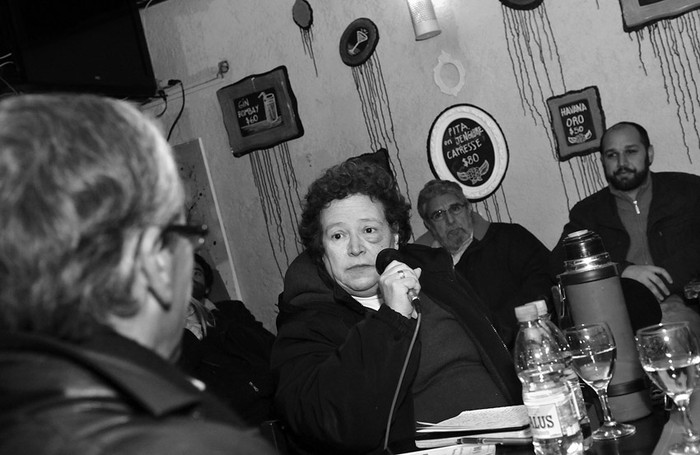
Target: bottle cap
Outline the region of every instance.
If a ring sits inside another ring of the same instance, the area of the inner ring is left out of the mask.
[[[518,322],[533,321],[537,319],[538,315],[536,307],[530,304],[526,304],[521,306],[515,307],[515,315]]]
[[[531,305],[532,306],[536,309],[537,313],[538,316],[542,316],[547,314],[548,312],[547,303],[543,300],[539,300],[528,303],[527,305]]]

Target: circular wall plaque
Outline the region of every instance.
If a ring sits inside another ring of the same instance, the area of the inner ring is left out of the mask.
[[[454,181],[461,185],[466,196],[471,200],[481,200],[491,195],[498,187],[504,178],[509,158],[506,140],[496,121],[486,112],[474,106],[466,104],[458,104],[448,108],[438,115],[431,128],[428,140],[428,155],[431,168],[437,178]]]
[[[310,29],[310,28],[313,23],[313,11],[310,6],[306,0],[296,0],[293,6],[292,11],[293,19],[296,24],[303,29],[306,30]]]
[[[339,48],[341,58],[344,63],[349,66],[357,66],[365,62],[373,53],[376,48],[379,38],[378,30],[376,26],[370,19],[364,18],[359,18],[350,23],[341,36]]]
[[[502,4],[513,9],[522,10],[531,10],[536,8],[542,4],[543,0],[500,0]]]

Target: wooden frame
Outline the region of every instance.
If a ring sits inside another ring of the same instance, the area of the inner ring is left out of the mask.
[[[431,128],[428,140],[428,154],[430,166],[435,176],[441,179],[451,180],[461,185],[467,198],[473,201],[479,201],[491,195],[498,187],[504,178],[509,158],[506,140],[496,121],[487,113],[476,106],[465,104],[458,104],[448,108],[438,115]]]
[[[561,162],[577,156],[585,155],[597,151],[600,146],[600,140],[605,129],[605,118],[600,102],[600,97],[597,87],[591,86],[578,91],[571,91],[559,96],[552,97],[547,100],[551,118],[553,132],[556,140],[558,157]]]
[[[235,83],[217,90],[217,96],[222,110],[224,122],[229,138],[230,145],[234,156],[240,157],[255,150],[270,148],[283,142],[303,135],[303,127],[298,114],[296,100],[290,85],[286,67],[280,66],[266,73],[249,76]]]
[[[218,289],[216,278],[211,294],[221,300],[242,298],[237,276],[234,265],[225,225],[222,218],[219,202],[213,182],[206,153],[201,138],[197,138],[186,142],[173,146],[173,152],[185,190],[186,201],[185,206],[187,221],[194,224],[206,224],[209,230],[205,243],[199,253],[216,271],[215,275],[219,275],[224,289]]]
[[[620,0],[623,20],[623,29],[627,32],[638,30],[654,22],[679,16],[687,12],[700,8],[700,0]]]

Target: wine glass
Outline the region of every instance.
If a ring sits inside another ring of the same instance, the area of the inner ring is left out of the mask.
[[[675,403],[683,418],[684,434],[684,441],[670,447],[670,454],[700,454],[700,434],[694,429],[689,413],[690,398],[698,381],[698,366],[700,362],[700,350],[694,334],[686,322],[659,324],[641,329],[637,331],[636,342],[640,360],[643,368],[654,384],[667,394]]]
[[[607,388],[613,376],[616,357],[616,345],[611,331],[607,323],[594,323],[590,324],[581,324],[568,328],[564,332],[570,347],[572,355],[572,366],[581,379],[595,391],[600,401],[603,413],[604,421],[602,426],[592,433],[592,439],[597,440],[607,440],[616,439],[634,434],[637,429],[632,425],[619,423],[614,420],[608,403]]]

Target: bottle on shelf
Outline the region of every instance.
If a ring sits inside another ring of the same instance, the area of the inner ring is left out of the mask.
[[[583,438],[576,408],[576,400],[566,378],[564,357],[560,348],[550,331],[541,324],[536,307],[528,304],[515,308],[515,314],[519,324],[519,331],[517,335],[514,350],[514,358],[518,376],[523,385],[523,400],[529,416],[533,438],[533,443],[536,455],[564,455],[583,454]]]
[[[565,368],[564,373],[566,381],[573,393],[575,400],[576,409],[583,438],[583,445],[585,451],[592,447],[591,426],[586,407],[579,379],[572,366],[572,357],[568,343],[563,333],[555,323],[551,320],[551,316],[548,311],[547,305],[544,300],[539,300],[527,304],[534,307],[537,312],[538,322],[551,333],[561,352]]]

